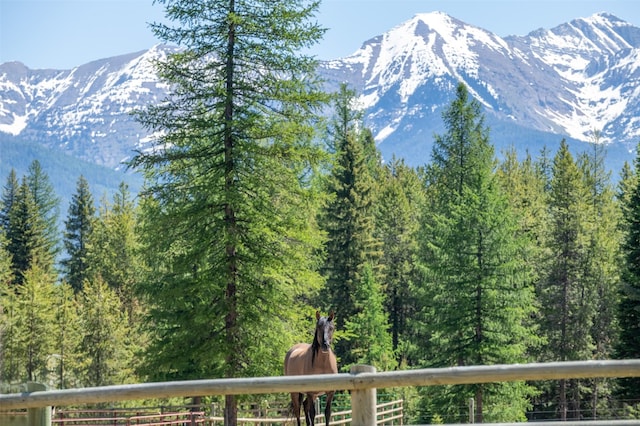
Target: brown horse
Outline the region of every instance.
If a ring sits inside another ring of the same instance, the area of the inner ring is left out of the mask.
[[[316,315],[317,320],[313,344],[302,343],[296,344],[287,352],[284,362],[284,375],[332,374],[338,373],[336,358],[331,349],[334,327],[334,315],[332,311],[328,317],[322,317],[317,310]],[[297,426],[300,426],[300,404],[304,407],[306,422],[307,426],[314,426],[315,416],[315,399],[326,392],[325,422],[329,426],[332,399],[335,391],[327,391],[325,392],[308,392],[303,403],[304,393],[297,392],[291,393],[292,408],[297,420]]]

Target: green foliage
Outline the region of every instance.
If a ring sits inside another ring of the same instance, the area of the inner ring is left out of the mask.
[[[24,275],[31,267],[35,257],[38,256],[42,267],[53,269],[53,255],[50,244],[46,235],[46,223],[36,204],[26,178],[23,178],[22,184],[18,187],[10,209],[7,214],[8,220],[8,226],[6,234],[8,240],[7,249],[11,256],[14,281],[18,285],[24,283]]]
[[[425,204],[422,183],[417,173],[405,164],[403,160],[392,158],[381,171],[379,182],[379,195],[377,199],[376,220],[376,236],[382,244],[381,273],[380,283],[384,283],[385,301],[385,310],[389,316],[393,348],[400,363],[415,361],[410,359],[410,345],[417,340],[411,321],[417,311],[416,300],[412,295],[411,288],[418,279],[418,270],[414,261],[418,250],[417,236],[420,224],[420,208]]]
[[[567,146],[563,141],[554,159],[550,193],[549,253],[551,261],[541,296],[544,328],[548,341],[548,360],[564,361],[588,358],[593,348],[590,332],[594,311],[591,292],[593,290],[583,278],[583,265],[586,258],[587,241],[585,237],[586,233],[587,191],[581,177],[580,172]]]
[[[139,279],[144,272],[144,268],[140,248],[139,238],[136,233],[137,215],[137,210],[126,183],[122,183],[114,195],[111,203],[105,200],[101,205],[98,217],[90,223],[93,225],[89,239],[88,263],[90,267],[90,277],[100,277],[118,294],[123,305],[127,312],[131,326],[135,323],[140,310],[134,292]]]
[[[127,329],[127,316],[116,293],[100,278],[84,282],[80,306],[81,322],[80,358],[76,373],[84,386],[100,386],[124,383],[131,380],[133,376],[131,369],[132,354],[131,350],[133,343]]]
[[[345,320],[344,338],[351,342],[351,350],[356,363],[371,365],[375,367],[380,371],[387,371],[395,369],[396,365],[392,344],[391,336],[388,331],[388,316],[384,310],[384,294],[379,283],[377,282],[371,265],[364,265],[361,281],[357,287],[355,298],[359,311],[353,316]]]
[[[68,284],[64,282],[55,286],[55,291],[51,300],[54,307],[53,311],[54,315],[53,322],[54,326],[52,348],[53,355],[50,363],[49,384],[50,389],[62,389],[78,387],[84,385],[77,376],[80,355],[79,351],[81,339],[81,319],[78,305],[73,288]]]
[[[60,201],[56,194],[48,175],[44,172],[39,161],[35,160],[30,164],[26,178],[27,184],[38,212],[37,214],[43,222],[44,227],[43,236],[46,243],[45,250],[54,258],[58,255],[60,250],[59,243],[59,234],[58,225]]]
[[[0,288],[8,288],[12,280],[11,265],[12,263],[10,254],[7,249],[7,245],[8,243],[5,235],[4,230],[0,229]]]
[[[620,300],[618,306],[618,318],[620,329],[619,341],[615,348],[615,357],[619,359],[629,359],[640,358],[640,207],[640,154],[635,163],[635,174],[628,173],[621,197],[623,204],[624,223],[623,227],[626,231],[623,247],[625,262],[622,272],[622,283],[620,289]],[[619,386],[616,393],[618,397],[626,399],[635,399],[640,398],[640,378],[625,378],[619,380]]]
[[[12,169],[7,177],[6,184],[3,186],[2,197],[0,201],[0,227],[5,235],[10,232],[10,213],[15,205],[19,186],[19,184],[16,172]]]
[[[53,311],[49,308],[53,297],[55,276],[50,273],[51,267],[41,264],[39,258],[35,256],[29,268],[24,274],[24,280],[16,289],[15,309],[16,313],[15,320],[14,340],[15,344],[10,350],[14,351],[18,369],[13,378],[27,381],[43,381],[47,378],[48,358],[51,351],[53,331]]]

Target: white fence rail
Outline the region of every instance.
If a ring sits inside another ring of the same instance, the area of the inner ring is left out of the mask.
[[[88,388],[30,392],[30,393],[0,395],[0,411],[15,409],[75,405],[127,400],[134,400],[158,398],[203,396],[208,395],[284,393],[329,390],[351,390],[353,416],[352,425],[373,425],[375,421],[375,397],[377,388],[465,384],[528,380],[544,380],[578,378],[615,377],[640,377],[640,359],[628,360],[586,361],[478,366],[407,370],[376,373],[372,366],[354,366],[350,373],[302,376],[288,376],[180,381],[109,386]]]

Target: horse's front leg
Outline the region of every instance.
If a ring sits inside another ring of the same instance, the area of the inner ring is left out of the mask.
[[[325,422],[326,426],[329,426],[330,421],[331,417],[331,407],[332,401],[334,394],[333,390],[332,392],[327,392],[326,395],[326,404],[324,414],[325,412]]]
[[[314,426],[315,418],[315,407],[313,395],[309,394],[307,394],[307,396],[304,402],[305,414],[307,426]]]
[[[300,415],[300,408],[303,398],[303,394],[301,393],[291,393],[291,400],[292,410],[295,416],[297,422],[297,426],[301,426]]]

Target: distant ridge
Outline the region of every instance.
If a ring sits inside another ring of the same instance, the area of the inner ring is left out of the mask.
[[[385,33],[364,42],[360,49],[346,57],[319,63],[319,73],[325,78],[327,90],[335,90],[341,82],[348,82],[359,94],[360,105],[365,109],[365,124],[371,128],[386,160],[393,155],[406,159],[410,165],[422,165],[429,161],[434,133],[442,132],[441,112],[450,103],[457,83],[462,80],[483,107],[497,153],[513,145],[519,151],[536,153],[544,145],[552,147],[565,137],[579,150],[581,142],[591,141],[593,129],[602,131],[601,141],[609,145],[609,169],[616,170],[624,160],[631,160],[640,135],[640,29],[606,12],[574,20],[551,29],[538,29],[525,36],[501,37],[441,12],[419,13]],[[157,80],[151,62],[175,51],[175,47],[157,45],[148,50],[94,61],[69,70],[32,70],[17,62],[0,64],[0,136],[0,155],[6,156],[5,140],[10,140],[12,153],[22,143],[40,146],[67,156],[114,170],[125,176],[123,163],[149,144],[149,135],[131,116],[132,111],[160,101],[166,96],[168,88]]]

